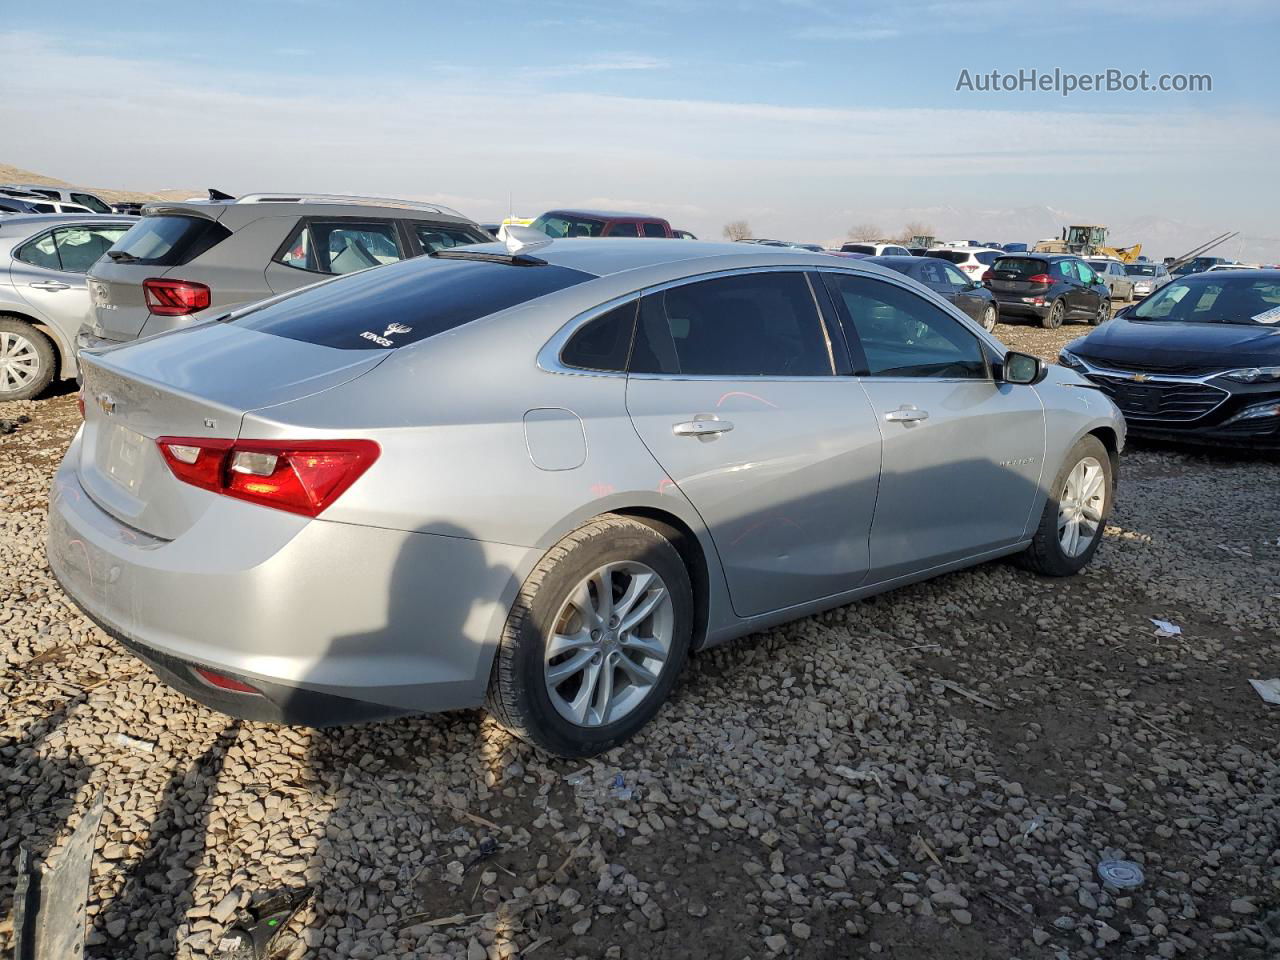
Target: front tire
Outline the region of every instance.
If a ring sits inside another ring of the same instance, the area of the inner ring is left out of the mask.
[[[1042,326],[1047,329],[1057,329],[1062,325],[1065,315],[1065,307],[1061,299],[1053,302],[1048,313],[1042,320]]]
[[[26,400],[34,398],[44,391],[55,375],[55,359],[53,347],[47,338],[24,321],[12,317],[0,316],[0,401]]]
[[[486,707],[505,729],[548,753],[563,757],[588,757],[607,750],[630,738],[658,712],[670,693],[687,658],[695,616],[690,576],[676,548],[653,528],[627,517],[604,515],[575,530],[550,549],[527,578],[509,614],[491,675]]]
[[[1108,452],[1098,437],[1087,435],[1077,442],[1067,456],[1055,479],[1031,544],[1018,559],[1024,567],[1042,575],[1059,577],[1075,575],[1089,563],[1101,542],[1106,519],[1110,513],[1114,491],[1112,465]]]
[[[1112,306],[1109,299],[1104,299],[1099,305],[1097,312],[1090,318],[1090,325],[1097,326],[1111,320]]]
[[[998,318],[998,313],[995,305],[988,305],[985,309],[983,313],[981,322],[984,329],[988,332],[993,332],[996,326]]]

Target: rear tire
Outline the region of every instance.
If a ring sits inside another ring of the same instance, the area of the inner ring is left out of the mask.
[[[23,320],[9,316],[0,316],[0,401],[25,400],[34,398],[44,391],[54,377],[56,363],[53,346],[49,339]]]
[[[630,738],[655,715],[667,699],[687,659],[695,614],[690,575],[673,544],[651,527],[623,516],[604,515],[575,530],[550,549],[530,573],[509,613],[490,679],[485,707],[505,729],[549,754],[564,757],[587,757],[606,751]],[[652,611],[629,627],[630,617],[652,606]],[[600,599],[604,583],[610,595],[604,605]]]
[[[1062,300],[1056,300],[1052,304],[1048,313],[1042,320],[1042,326],[1047,329],[1057,329],[1062,325],[1065,315],[1065,307]]]
[[[982,325],[987,332],[993,332],[996,326],[998,319],[998,313],[997,308],[993,305],[988,305],[984,311],[982,318]]]
[[[1082,438],[1073,446],[1055,478],[1031,544],[1017,559],[1021,566],[1041,575],[1059,577],[1075,575],[1089,563],[1101,542],[1106,519],[1110,515],[1114,490],[1112,464],[1107,449],[1097,437],[1089,435]],[[1077,523],[1077,537],[1071,537],[1072,519]]]

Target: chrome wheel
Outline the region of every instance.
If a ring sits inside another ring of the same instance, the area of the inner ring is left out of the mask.
[[[674,625],[674,610],[670,592],[661,577],[647,565],[632,561],[608,563],[588,575],[572,590],[557,615],[544,654],[544,679],[552,704],[560,715],[577,726],[596,727],[616,722],[634,711],[654,691],[671,651]]]
[[[983,313],[982,325],[986,331],[991,332],[995,329],[997,322],[997,309],[993,306],[988,306]]]
[[[1082,555],[1097,537],[1102,522],[1106,493],[1106,476],[1101,464],[1096,458],[1089,456],[1080,460],[1069,473],[1059,497],[1058,528],[1059,541],[1065,555],[1073,558]]]
[[[1112,307],[1109,299],[1105,299],[1099,307],[1095,321],[1095,325],[1100,325],[1110,320]]]
[[[40,373],[41,361],[34,343],[19,334],[7,331],[0,331],[0,394],[20,391],[36,380]]]

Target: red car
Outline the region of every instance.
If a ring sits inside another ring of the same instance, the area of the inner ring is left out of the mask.
[[[639,237],[672,238],[676,236],[668,221],[662,218],[643,214],[592,210],[560,209],[547,212],[536,218],[530,226],[554,238],[575,237]]]

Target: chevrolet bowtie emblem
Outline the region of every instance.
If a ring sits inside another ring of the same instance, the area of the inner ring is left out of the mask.
[[[1139,374],[1133,374],[1131,378],[1132,381],[1140,383],[1144,383],[1149,380],[1149,376],[1145,374],[1137,373]]]

